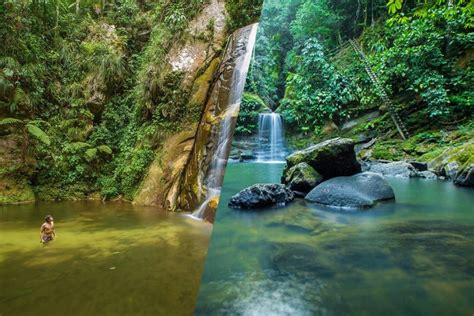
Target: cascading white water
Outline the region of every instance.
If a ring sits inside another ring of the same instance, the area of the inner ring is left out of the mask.
[[[285,160],[287,153],[284,136],[283,123],[281,115],[273,112],[271,113],[262,113],[259,115],[258,132],[258,144],[257,159],[261,162],[281,162]]]
[[[219,125],[218,139],[217,144],[217,149],[213,157],[212,162],[205,181],[207,192],[205,201],[201,204],[200,208],[192,214],[193,217],[202,219],[210,201],[219,197],[224,176],[225,169],[227,162],[233,134],[234,123],[238,115],[246,81],[247,75],[254,49],[256,38],[258,24],[254,24],[251,28],[245,47],[245,54],[237,59],[235,68],[232,77],[231,90],[229,94],[229,99],[227,108],[221,116],[221,121]]]

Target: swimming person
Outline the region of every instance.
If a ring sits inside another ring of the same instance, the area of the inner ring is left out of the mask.
[[[45,223],[42,224],[40,231],[40,242],[44,244],[46,244],[51,241],[56,237],[56,235],[54,227],[54,220],[52,216],[48,214],[45,218]]]

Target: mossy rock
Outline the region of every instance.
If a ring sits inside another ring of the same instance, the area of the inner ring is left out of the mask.
[[[303,162],[294,166],[287,171],[286,177],[282,178],[284,184],[287,184],[292,191],[307,193],[317,185],[323,181],[323,176],[318,173],[315,169],[305,162]]]
[[[7,204],[26,203],[35,201],[35,196],[31,186],[26,178],[0,177],[0,204]]]
[[[361,166],[356,160],[354,148],[354,143],[352,139],[344,138],[335,138],[323,142],[300,151],[298,151],[287,157],[287,165],[284,172],[285,177],[292,167],[304,162],[313,168],[326,179],[339,176],[347,176],[352,175],[361,171]]]
[[[220,63],[220,58],[216,58],[211,61],[209,65],[202,75],[199,76],[194,82],[190,100],[189,103],[190,107],[199,107],[199,108],[203,105],[206,100],[210,86],[212,82],[213,77]]]
[[[445,149],[440,154],[433,158],[434,154],[429,156],[427,155],[422,156],[423,159],[432,158],[429,162],[429,168],[435,170],[438,174],[446,176],[454,181],[455,184],[466,186],[474,186],[474,142],[469,142],[471,143]]]

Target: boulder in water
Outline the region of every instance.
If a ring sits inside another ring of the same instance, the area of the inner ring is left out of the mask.
[[[380,174],[384,176],[403,177],[416,177],[416,171],[412,164],[408,163],[404,161],[397,161],[395,162],[390,162],[386,163],[378,162],[370,163],[368,171]]]
[[[438,177],[434,172],[426,170],[427,171],[421,171],[416,173],[416,177],[421,178],[427,179],[429,180],[433,180],[438,179]]]
[[[441,172],[441,174],[445,175],[448,179],[453,180],[455,179],[457,174],[458,174],[460,167],[458,163],[459,162],[454,161],[445,165]]]
[[[280,184],[256,184],[244,189],[232,197],[228,205],[230,208],[245,209],[263,208],[275,205],[283,205],[294,200],[295,195],[291,190],[284,185]]]
[[[379,201],[395,199],[393,190],[386,180],[381,175],[370,172],[365,172],[356,175],[345,177],[336,177],[324,182],[317,186],[310,192],[306,195],[305,199],[312,202],[330,206],[360,208],[366,208],[374,206]]]
[[[300,151],[298,151],[287,157],[287,165],[284,172],[284,176],[285,178],[292,167],[300,163],[305,162],[313,168],[326,179],[341,176],[349,176],[357,173],[361,171],[361,167],[356,158],[354,148],[354,143],[351,139],[343,138],[335,138],[323,142]]]
[[[454,181],[456,185],[473,187],[474,185],[474,164],[470,164],[470,165],[462,169],[457,175]]]
[[[323,181],[323,177],[312,167],[305,162],[302,162],[290,168],[286,173],[286,177],[282,178],[282,182],[287,185],[293,191],[299,192],[306,193],[310,191],[317,185]]]
[[[252,160],[257,158],[253,150],[244,150],[240,155],[240,159],[243,160]]]
[[[421,172],[429,170],[428,169],[428,163],[424,162],[414,161],[408,161],[416,170],[417,171]]]

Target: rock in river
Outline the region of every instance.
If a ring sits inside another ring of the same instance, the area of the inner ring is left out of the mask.
[[[391,162],[386,163],[382,162],[374,162],[369,165],[369,171],[380,174],[384,176],[401,177],[405,177],[407,178],[416,176],[416,171],[415,167],[411,164],[407,162],[403,161],[397,161]]]
[[[286,177],[290,169],[294,166],[300,163],[305,162],[313,168],[326,179],[328,179],[339,176],[349,176],[357,173],[361,171],[361,167],[356,159],[353,140],[344,138],[335,138],[323,142],[300,151],[298,151],[287,157],[287,164],[283,176]]]
[[[371,207],[379,201],[393,199],[395,198],[393,190],[386,180],[381,175],[371,172],[364,172],[353,176],[345,177],[337,177],[324,182],[313,189],[305,198],[308,201],[330,206],[344,207],[363,208]]]
[[[282,178],[282,182],[287,185],[293,191],[299,192],[306,193],[310,191],[317,185],[323,181],[323,177],[312,167],[305,162],[302,162],[290,168],[286,173],[286,177]]]
[[[284,185],[280,184],[255,184],[244,189],[232,197],[228,205],[231,208],[247,209],[262,208],[275,205],[283,205],[294,200],[294,193]]]
[[[456,185],[473,187],[474,185],[474,164],[471,164],[466,167],[459,172],[456,177],[454,181]]]

